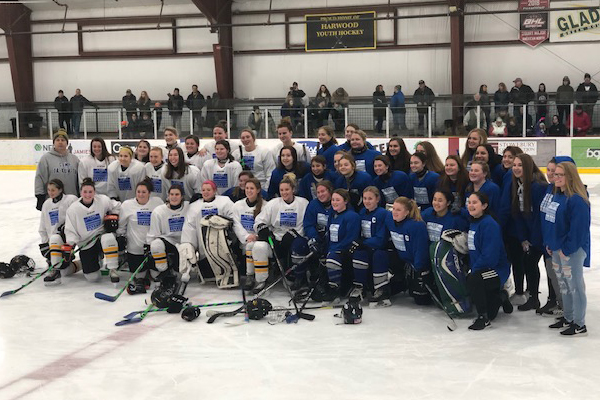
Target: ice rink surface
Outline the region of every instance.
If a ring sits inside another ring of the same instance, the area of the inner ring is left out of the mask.
[[[587,317],[589,337],[565,338],[547,327],[553,320],[517,310],[511,315],[500,314],[489,329],[479,332],[468,331],[471,318],[457,320],[458,330],[449,332],[443,312],[435,307],[418,307],[404,294],[394,297],[392,308],[365,310],[362,325],[349,326],[333,316],[338,310],[315,310],[316,320],[270,325],[266,319],[235,326],[227,323],[244,321],[242,316],[218,320],[212,325],[206,323],[205,308],[197,321],[186,322],[177,315],[153,313],[139,324],[121,327],[113,325],[131,311],[144,309],[148,295],[123,295],[115,304],[94,299],[95,290],[116,295],[117,289],[105,278],[97,285],[87,283],[81,273],[63,279],[59,287],[45,287],[41,279],[17,294],[0,299],[0,399],[101,400],[138,399],[311,399],[368,400],[409,399],[600,399],[600,381],[597,376],[600,353],[600,277],[597,267],[585,270],[588,300]],[[39,212],[35,210],[32,171],[0,171],[4,188],[0,193],[0,261],[9,262],[14,255],[25,254],[35,259],[39,270],[46,265],[38,250],[38,232]],[[599,238],[600,175],[587,175],[582,178],[588,187],[592,202],[592,265],[598,265],[600,254],[596,244]],[[240,290],[219,290],[212,286],[202,286],[193,282],[186,293],[195,304],[241,300]],[[279,286],[266,297],[275,306],[286,306],[288,298]],[[0,292],[20,287],[27,277],[0,280]],[[541,301],[545,303],[547,292],[545,273],[542,266]],[[122,271],[122,283],[129,277]],[[221,307],[229,311],[237,306]]]

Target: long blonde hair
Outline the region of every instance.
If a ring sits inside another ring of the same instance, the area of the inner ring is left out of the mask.
[[[417,204],[415,200],[403,196],[399,196],[394,202],[396,204],[400,204],[404,206],[409,212],[407,217],[416,221],[423,221]]]
[[[586,189],[581,179],[576,167],[573,163],[569,162],[560,162],[556,167],[562,168],[565,174],[565,185],[563,191],[567,197],[571,197],[576,194],[580,195],[589,206],[590,203]],[[555,185],[554,189],[554,193],[557,193],[558,189]]]

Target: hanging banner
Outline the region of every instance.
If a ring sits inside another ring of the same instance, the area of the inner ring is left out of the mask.
[[[561,3],[561,7],[581,7],[580,9],[568,11],[554,11],[550,13],[550,42],[594,41],[600,40],[600,11],[597,1],[580,1],[578,2]]]
[[[536,47],[537,46],[549,38],[549,27],[548,23],[549,17],[549,12],[539,12],[550,8],[550,0],[520,0],[519,3],[520,19],[520,25],[519,40],[532,47]]]
[[[305,15],[305,26],[306,36],[305,49],[307,52],[312,51],[342,51],[351,50],[376,49],[376,14],[373,10],[367,12],[324,14],[317,14]]]

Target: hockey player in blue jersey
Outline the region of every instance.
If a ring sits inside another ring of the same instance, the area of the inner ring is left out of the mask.
[[[454,229],[466,232],[469,226],[468,219],[468,215],[464,209],[457,210],[456,214],[451,213],[451,209],[454,199],[453,195],[448,192],[438,190],[434,193],[432,207],[425,210],[421,214],[424,222],[426,223],[430,243],[434,243],[440,240],[442,232],[449,229]]]
[[[439,174],[428,170],[425,165],[427,160],[425,155],[420,152],[416,152],[411,157],[410,163],[412,172],[409,176],[412,186],[413,186],[414,198],[421,211],[431,207],[432,198],[439,178]]]
[[[327,169],[327,163],[323,155],[316,155],[311,161],[311,168],[310,173],[308,173],[301,179],[299,184],[298,195],[305,198],[310,201],[316,198],[316,187],[319,182],[326,180],[332,183],[337,178],[332,172]],[[332,164],[333,162],[333,156],[332,158]]]
[[[334,186],[337,188],[345,189],[349,191],[350,199],[351,199],[350,203],[355,210],[359,210],[362,206],[362,193],[366,187],[373,185],[373,181],[370,175],[365,172],[356,170],[356,166],[354,158],[349,154],[343,154],[339,161],[338,166],[340,175],[337,179]]]
[[[397,171],[391,170],[390,162],[388,157],[383,155],[377,155],[374,160],[374,169],[377,176],[374,181],[374,183],[381,193],[380,206],[384,207],[387,204],[392,204],[396,198],[402,196],[412,198],[413,196],[413,188],[407,174],[401,171]]]

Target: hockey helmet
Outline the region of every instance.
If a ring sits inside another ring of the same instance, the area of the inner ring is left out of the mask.
[[[362,314],[363,312],[362,307],[359,302],[353,302],[349,301],[343,306],[342,313],[343,319],[345,324],[358,324],[362,322]]]
[[[268,312],[272,310],[272,306],[269,301],[261,298],[258,298],[247,302],[246,307],[248,318],[255,320],[259,320],[266,316]]]
[[[8,264],[4,262],[0,262],[0,278],[5,279],[12,278],[15,274],[15,272],[12,267]]]
[[[34,260],[25,255],[17,255],[11,259],[10,264],[11,267],[15,273],[20,273],[31,272],[35,270],[36,265]]]

